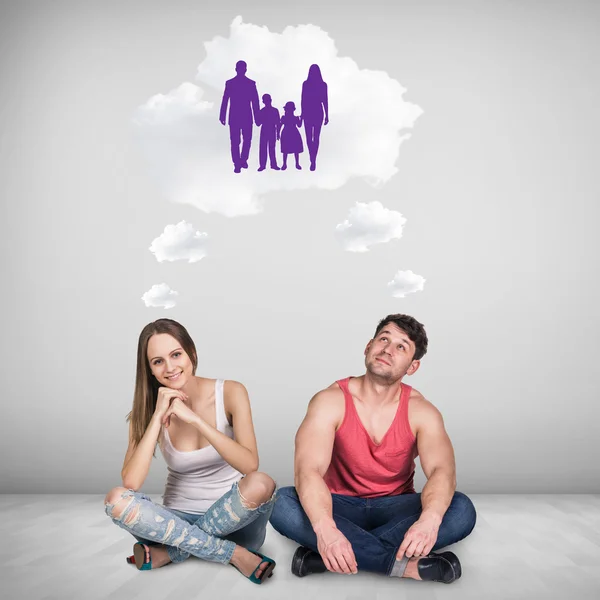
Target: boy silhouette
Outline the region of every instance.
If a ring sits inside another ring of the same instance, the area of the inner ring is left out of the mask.
[[[269,156],[271,169],[276,170],[281,170],[277,165],[275,152],[276,140],[279,140],[279,135],[280,117],[278,109],[272,106],[272,100],[270,94],[263,94],[262,99],[265,106],[258,113],[257,124],[261,129],[260,133],[259,156],[259,166],[258,171],[262,171],[266,169],[267,149]]]

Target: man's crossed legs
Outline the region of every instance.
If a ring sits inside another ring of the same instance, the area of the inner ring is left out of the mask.
[[[419,518],[422,510],[419,492],[378,498],[362,498],[332,494],[333,517],[337,527],[351,544],[356,558],[358,569],[396,576],[403,576],[408,562],[407,557],[397,562],[396,555],[407,531]],[[317,539],[310,522],[303,509],[294,487],[284,487],[278,491],[276,503],[270,520],[274,528],[280,533],[317,553]],[[460,492],[455,492],[451,503],[443,518],[433,550],[443,548],[464,538],[471,533],[476,521],[476,511],[470,499]],[[315,571],[325,571],[324,563],[320,569],[317,564]],[[422,561],[432,561],[423,557]],[[455,570],[459,563],[453,565]],[[313,557],[312,564],[316,565]]]

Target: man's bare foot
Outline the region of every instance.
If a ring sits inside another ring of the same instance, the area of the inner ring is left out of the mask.
[[[262,574],[269,563],[263,560],[255,554],[240,546],[236,545],[235,549],[230,562],[248,578],[260,564],[260,568],[256,571],[255,576],[260,579]]]
[[[416,579],[417,580],[421,580],[418,571],[418,558],[412,557],[409,561],[404,572],[403,577]]]

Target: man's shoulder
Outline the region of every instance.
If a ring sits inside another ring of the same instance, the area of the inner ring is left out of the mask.
[[[431,402],[424,397],[422,393],[414,388],[411,388],[409,399],[409,408],[421,412],[430,412],[433,408],[433,410],[437,410],[432,402]]]
[[[413,427],[417,428],[441,417],[441,414],[438,408],[430,401],[425,398],[419,391],[414,388],[412,388],[410,392],[408,409],[411,428]]]
[[[327,423],[337,428],[343,417],[345,409],[345,402],[343,392],[335,382],[334,384],[316,393],[310,401],[307,415],[310,421],[315,421],[322,424]]]
[[[410,402],[415,404],[418,405],[422,403],[423,401],[428,402],[420,391],[413,387],[411,387],[409,399]]]
[[[337,382],[335,382],[326,388],[321,390],[314,395],[310,403],[312,408],[319,410],[335,411],[344,405],[344,395]]]
[[[239,82],[239,85],[244,85],[250,87],[256,86],[256,84],[255,80],[253,80],[245,76],[241,78],[234,78],[229,81],[235,81]]]
[[[338,402],[341,398],[343,401],[343,393],[337,382],[333,382],[330,386],[321,390],[315,394],[314,398],[319,400],[320,402],[325,403]]]
[[[237,76],[230,79],[226,80],[226,84],[229,85],[256,85],[255,81],[247,77],[237,77]]]

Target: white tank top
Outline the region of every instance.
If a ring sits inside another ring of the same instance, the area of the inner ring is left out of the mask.
[[[200,515],[205,513],[212,504],[228,491],[234,483],[242,478],[242,474],[223,459],[211,444],[198,450],[184,452],[176,450],[171,443],[167,428],[162,427],[159,445],[167,466],[168,474],[163,497],[163,505],[168,508]],[[223,392],[224,380],[215,380],[215,391],[216,429],[234,440],[233,429],[228,423],[224,407]]]

